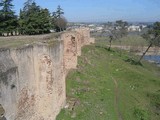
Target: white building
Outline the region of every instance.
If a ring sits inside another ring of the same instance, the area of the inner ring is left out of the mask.
[[[133,25],[128,27],[128,31],[132,32],[135,31],[139,31],[140,32],[141,31],[141,27],[139,26]]]
[[[98,32],[102,32],[103,31],[103,27],[96,27],[96,31]]]

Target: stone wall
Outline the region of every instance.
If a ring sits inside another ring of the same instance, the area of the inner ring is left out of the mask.
[[[39,120],[44,119],[49,120],[53,120],[65,103],[65,77],[63,71],[63,44],[58,42],[53,46],[51,47],[47,45],[41,45],[27,46],[23,48],[19,49],[11,50],[7,50],[1,51],[0,56],[1,76],[0,74],[1,84],[0,83],[1,94],[0,101],[5,111],[5,116],[7,120],[33,120],[37,119]]]
[[[84,45],[89,44],[91,39],[88,29],[83,29],[70,32],[66,32],[61,35],[61,39],[56,41],[52,46],[46,43],[37,43],[33,45],[26,45],[21,48],[13,49],[0,49],[0,103],[4,110],[4,116],[3,115],[0,117],[5,117],[8,120],[54,120],[61,109],[65,104],[66,97],[65,84],[65,77],[69,69],[76,68],[77,64],[77,56],[81,55],[81,47]],[[91,42],[95,42],[93,38]]]
[[[90,40],[90,29],[88,28],[82,28],[80,29],[79,29],[74,30],[82,36],[81,44],[82,46],[85,45],[89,45],[91,41]]]
[[[71,32],[70,30],[70,32],[66,32],[61,36],[61,40],[64,41],[64,65],[66,70],[73,69],[75,69],[77,65],[77,57],[81,55],[81,49],[84,45],[88,45],[95,42],[95,39],[90,37],[90,32],[89,28],[80,28],[82,29],[77,29]]]

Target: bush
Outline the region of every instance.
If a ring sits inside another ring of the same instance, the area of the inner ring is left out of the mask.
[[[149,120],[149,116],[147,111],[143,110],[144,109],[135,108],[134,111],[134,115],[137,119],[138,120]]]

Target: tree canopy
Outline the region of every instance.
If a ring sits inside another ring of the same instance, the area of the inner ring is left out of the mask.
[[[10,32],[12,36],[13,34],[13,32],[16,31],[17,23],[17,17],[14,12],[13,10],[13,6],[12,1],[14,0],[1,0],[0,3],[0,9],[1,7],[0,12],[0,22],[1,20],[0,25],[0,35],[5,35],[2,33],[7,33],[8,36]]]
[[[20,11],[19,26],[20,24],[19,29],[21,34],[25,34],[32,35],[38,34],[49,33],[51,28],[50,15],[49,10],[47,9],[43,9],[39,7],[41,6],[36,5],[36,3],[35,2],[31,3],[28,2],[28,4],[25,4],[24,9]]]
[[[14,11],[13,10],[14,6],[12,3],[13,0],[0,0],[0,36],[11,35],[18,33],[22,35],[33,35],[40,34],[49,33],[51,29],[55,29],[56,32],[62,31],[66,29],[67,21],[63,15],[64,13],[63,9],[59,6],[57,8],[56,12],[53,12],[53,14],[51,17],[49,10],[46,8],[42,8],[38,5],[36,3],[34,0],[28,0],[24,3],[24,7],[21,9],[20,10],[18,18],[17,16],[16,16]]]

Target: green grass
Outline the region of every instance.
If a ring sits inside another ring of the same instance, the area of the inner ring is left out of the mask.
[[[120,40],[121,40],[121,45],[126,46],[134,46],[132,47],[137,46],[141,46],[139,47],[147,46],[147,41],[140,36],[138,35],[129,35],[127,36],[119,40],[113,40],[112,46],[113,45],[120,45]],[[99,41],[101,42],[99,43],[104,43],[105,44],[109,43],[109,37],[102,36],[98,36],[97,38],[96,36],[96,41],[100,42]]]
[[[94,45],[86,46],[82,49],[82,56],[78,60],[78,66],[77,70],[72,70],[68,75],[66,79],[67,93],[67,104],[69,104],[69,108],[64,108],[60,113],[57,118],[57,120],[116,120],[120,119],[125,120],[159,120],[160,116],[160,68],[158,68],[152,64],[143,61],[142,65],[135,65],[125,61],[127,59],[131,58],[137,60],[137,58],[128,53],[124,52],[124,50],[121,56],[118,50],[108,51],[104,45],[98,43]]]
[[[38,42],[44,42],[50,44],[54,43],[54,41],[58,39],[61,34],[62,33],[49,33],[51,34],[38,35],[34,35],[28,36],[30,35],[26,36],[28,35],[24,36],[14,36],[4,37],[0,37],[0,48],[15,48],[20,47],[26,44],[30,44],[30,45],[35,43]]]
[[[145,39],[138,35],[129,35],[126,37],[122,38],[121,42],[122,40],[122,45],[135,46],[139,45],[137,46],[143,46],[147,45],[147,43]],[[119,43],[119,41],[115,41],[114,44],[118,45]]]

